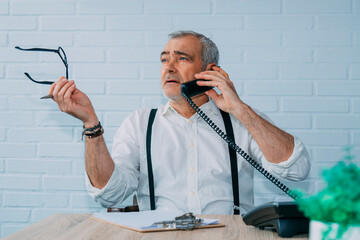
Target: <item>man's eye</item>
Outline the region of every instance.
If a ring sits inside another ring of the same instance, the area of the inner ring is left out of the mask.
[[[168,60],[164,59],[161,59],[161,62],[166,62]]]
[[[181,57],[180,60],[189,60],[185,57]]]

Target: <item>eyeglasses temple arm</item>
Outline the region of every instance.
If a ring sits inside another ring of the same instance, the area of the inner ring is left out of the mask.
[[[65,54],[65,59],[63,59],[63,58],[59,52],[56,53],[60,56],[60,58],[65,66],[66,70],[66,77],[68,80],[68,66],[66,56]]]
[[[39,84],[43,84],[50,85],[54,83],[53,81],[37,81],[32,78],[27,72],[23,73],[32,81]]]
[[[66,70],[66,77],[68,80],[68,66],[66,54],[64,50],[60,47],[59,46],[57,53],[61,59],[65,66]],[[64,57],[64,59],[60,53],[61,50],[62,54],[63,53]]]
[[[53,52],[57,53],[58,51],[57,49],[53,49],[37,48],[30,48],[28,49],[22,48],[18,46],[14,47],[19,50],[26,51],[42,51],[49,52]]]

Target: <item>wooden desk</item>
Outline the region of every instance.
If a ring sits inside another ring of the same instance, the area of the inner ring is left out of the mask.
[[[199,229],[191,231],[171,231],[147,233],[140,233],[101,222],[90,218],[92,214],[88,213],[75,214],[73,213],[59,213],[51,216],[26,228],[4,238],[4,240],[33,239],[39,240],[44,239],[49,239],[53,240],[58,239],[70,240],[85,239],[102,239],[106,240],[117,239],[155,239],[159,240],[164,239],[204,239],[209,240],[216,239],[234,239],[259,240],[264,239],[268,240],[275,239],[285,239],[280,237],[274,232],[267,230],[260,230],[250,226],[246,226],[242,220],[241,216],[223,215],[199,215],[198,217],[221,219],[219,221],[227,226],[220,228]],[[307,234],[289,239],[308,239]]]

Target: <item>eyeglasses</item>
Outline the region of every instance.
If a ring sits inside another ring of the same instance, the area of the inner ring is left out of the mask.
[[[37,48],[33,48],[25,49],[18,46],[14,47],[19,50],[26,51],[35,51],[50,52],[57,53],[61,59],[65,66],[66,72],[66,77],[68,80],[68,67],[67,58],[64,50],[60,47],[57,48],[59,49],[53,49]],[[54,83],[54,81],[38,81],[32,78],[29,73],[25,72],[24,74],[32,81],[39,84],[45,84],[50,85]],[[50,98],[54,97],[52,95],[49,95],[42,97],[42,99]]]
[[[33,48],[25,49],[18,46],[14,47],[19,50],[26,51],[35,51],[50,52],[57,53],[61,59],[65,66],[66,70],[66,77],[68,80],[68,66],[67,59],[66,55],[64,51],[61,47],[58,47],[58,49],[53,49],[37,48]],[[40,81],[34,80],[27,72],[23,73],[32,81],[39,84],[46,84],[50,85],[55,82],[51,81]]]

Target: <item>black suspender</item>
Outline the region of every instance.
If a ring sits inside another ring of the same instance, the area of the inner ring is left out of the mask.
[[[151,141],[152,127],[156,113],[157,109],[152,109],[149,117],[147,130],[146,141],[147,164],[148,170],[149,189],[150,197],[150,204],[151,210],[155,210],[155,203],[154,186],[154,182],[152,166],[151,157]]]
[[[150,206],[151,210],[155,210],[156,206],[155,205],[154,182],[152,167],[151,156],[151,141],[152,127],[156,113],[157,109],[152,109],[149,117],[147,130],[146,141],[147,164],[148,168],[149,189],[150,199]],[[234,206],[240,207],[239,196],[238,172],[237,161],[236,151],[229,147],[230,163],[231,167],[232,185],[234,202]],[[220,110],[225,126],[227,136],[235,140],[231,120],[229,114]],[[239,210],[234,208],[234,214],[238,215],[240,212]]]
[[[229,145],[228,147],[230,159],[231,170],[232,182],[233,198],[234,202],[234,206],[240,207],[239,196],[239,195],[238,172],[236,151],[232,148]],[[220,110],[225,126],[226,134],[227,136],[235,141],[235,139],[232,125],[231,121],[230,116],[227,112]],[[239,215],[240,213],[239,209],[234,209],[234,215]]]

